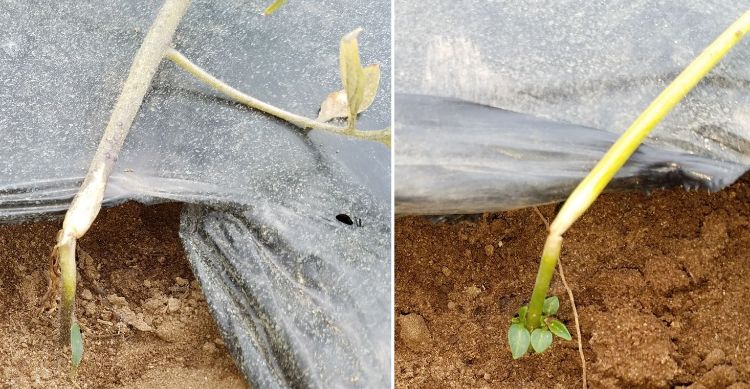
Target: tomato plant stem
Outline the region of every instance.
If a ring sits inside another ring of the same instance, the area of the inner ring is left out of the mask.
[[[108,123],[80,189],[75,196],[65,216],[62,229],[58,235],[56,249],[61,276],[62,296],[61,320],[64,324],[61,329],[61,337],[65,340],[71,336],[69,330],[75,322],[75,305],[76,273],[75,254],[76,240],[82,237],[91,226],[101,208],[106,185],[126,136],[162,59],[172,41],[175,30],[191,2],[190,0],[166,0],[136,54],[120,95],[113,109]]]

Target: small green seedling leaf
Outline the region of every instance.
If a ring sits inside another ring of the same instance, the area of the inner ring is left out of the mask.
[[[521,322],[525,323],[526,319],[526,315],[528,310],[528,306],[522,306],[518,311],[518,316]]]
[[[529,349],[530,341],[530,334],[523,324],[512,324],[508,331],[508,339],[513,358],[514,359],[518,359],[524,356]]]
[[[71,361],[72,369],[75,371],[81,363],[84,350],[83,342],[80,327],[78,323],[73,323],[70,328],[70,335],[71,357]]]
[[[560,321],[555,319],[556,320],[551,320],[548,326],[549,330],[555,335],[563,339],[569,341],[573,339],[569,332],[566,326]]]
[[[274,2],[267,7],[264,11],[262,15],[264,16],[268,16],[270,15],[279,9],[283,4],[287,2],[287,0],[275,0]]]
[[[557,296],[552,296],[545,299],[543,306],[542,311],[545,315],[550,316],[554,315],[557,313],[560,304]]]
[[[549,348],[552,343],[553,337],[551,332],[546,329],[538,328],[533,331],[530,336],[530,341],[531,345],[536,352],[540,353],[544,351]]]

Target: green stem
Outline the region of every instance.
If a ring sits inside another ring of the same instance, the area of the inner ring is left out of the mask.
[[[389,128],[372,131],[364,131],[348,127],[341,127],[295,114],[259,100],[232,87],[207,72],[174,49],[166,51],[165,57],[203,83],[234,100],[251,108],[256,109],[284,120],[303,129],[319,129],[342,135],[364,140],[376,141],[390,147],[391,132]]]
[[[555,268],[560,256],[562,241],[562,237],[558,235],[549,234],[545,243],[531,300],[529,304],[526,316],[526,326],[531,331],[542,326],[541,320],[542,310],[549,286],[555,270]]]

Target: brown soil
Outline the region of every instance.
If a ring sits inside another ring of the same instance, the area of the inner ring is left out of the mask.
[[[244,382],[226,350],[210,315],[203,295],[192,275],[178,236],[180,204],[169,204],[146,207],[132,202],[122,206],[102,211],[90,231],[79,243],[85,254],[79,254],[78,317],[84,332],[85,356],[78,373],[78,383],[81,387],[102,388],[246,388]],[[58,313],[41,313],[41,300],[47,288],[46,274],[49,257],[60,222],[54,221],[0,226],[0,261],[6,265],[0,269],[0,345],[0,387],[70,387],[68,350],[58,344]]]
[[[576,295],[591,388],[750,388],[750,196],[750,180],[747,176],[731,187],[715,194],[663,191],[650,196],[636,193],[605,194],[565,236],[562,258],[567,280]],[[505,334],[515,310],[526,302],[534,282],[539,256],[546,234],[542,221],[530,208],[486,215],[476,222],[432,224],[425,218],[402,218],[396,222],[396,386],[401,388],[476,387],[509,388],[581,388],[581,369],[576,343],[556,340],[549,351],[512,361]],[[573,332],[573,312],[557,275],[550,291],[561,298],[559,316]],[[555,212],[555,205],[540,207],[543,214],[550,218]]]

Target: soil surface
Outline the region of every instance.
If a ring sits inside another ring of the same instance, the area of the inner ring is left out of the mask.
[[[115,208],[103,210],[85,237],[80,241],[77,313],[84,335],[85,354],[76,379],[79,386],[94,388],[246,388],[244,381],[227,352],[214,324],[201,291],[193,277],[178,236],[180,204],[168,204],[145,207],[132,202]],[[0,261],[6,265],[0,269],[0,352],[0,387],[20,387],[67,388],[72,386],[69,377],[69,350],[58,343],[59,318],[56,311],[41,313],[42,299],[47,289],[47,273],[50,255],[61,220],[0,226]]]
[[[564,237],[562,259],[564,272],[576,298],[591,388],[750,388],[750,177],[746,177],[718,194],[687,193],[682,190],[661,191],[649,196],[637,193],[605,194]],[[530,208],[495,214],[485,214],[473,221],[434,224],[424,218],[401,218],[396,221],[396,387],[403,388],[487,387],[492,388],[581,388],[581,367],[576,341],[567,342],[556,339],[550,350],[513,361],[507,342],[507,329],[512,315],[530,297],[546,232],[543,222]],[[574,334],[574,322],[570,302],[557,274],[549,293],[560,297],[561,307],[558,316]],[[555,215],[555,204],[539,208],[548,219]]]

